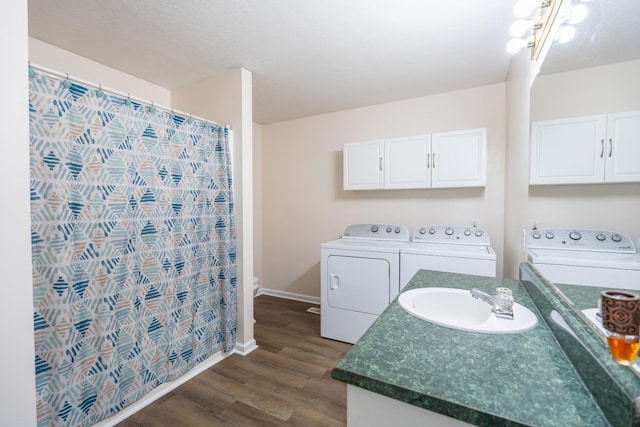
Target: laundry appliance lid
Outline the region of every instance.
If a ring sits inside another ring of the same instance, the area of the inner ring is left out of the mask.
[[[528,257],[529,261],[535,264],[544,264],[601,268],[636,270],[640,271],[640,254],[634,253],[579,251],[556,250],[550,249],[534,249],[528,249]]]
[[[415,242],[400,251],[404,254],[415,254],[422,255],[443,256],[463,258],[488,259],[495,260],[496,255],[491,246],[477,245],[452,244],[444,243],[417,243]]]
[[[411,243],[403,241],[376,240],[372,239],[354,239],[342,238],[333,241],[322,243],[320,248],[329,249],[336,249],[381,252],[399,252],[401,248],[408,246]]]

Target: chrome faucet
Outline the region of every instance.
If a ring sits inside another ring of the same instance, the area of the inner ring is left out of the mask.
[[[472,288],[470,292],[473,297],[485,302],[491,306],[496,317],[505,319],[514,320],[513,309],[513,298],[511,290],[507,288],[497,288],[495,297],[476,288]]]

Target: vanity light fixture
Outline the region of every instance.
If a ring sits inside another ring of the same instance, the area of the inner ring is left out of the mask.
[[[549,38],[549,44],[555,37],[560,43],[565,43],[573,38],[575,31],[574,25],[582,21],[587,16],[587,7],[583,4],[572,4],[573,0],[519,0],[514,9],[514,14],[518,19],[510,26],[510,34],[512,38],[507,44],[507,51],[513,55],[525,47],[532,48],[532,59],[537,60],[542,55],[543,47]]]

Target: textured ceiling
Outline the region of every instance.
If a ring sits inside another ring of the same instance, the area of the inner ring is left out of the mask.
[[[29,0],[29,36],[170,89],[209,77],[229,68],[244,67],[253,73],[254,121],[263,124],[323,113],[501,82],[506,79],[510,58],[505,49],[516,0],[193,0],[186,1],[171,0]],[[639,0],[612,0],[616,2],[640,4]]]

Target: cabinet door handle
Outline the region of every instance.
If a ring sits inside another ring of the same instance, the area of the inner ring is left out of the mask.
[[[601,139],[601,151],[600,158],[603,158],[604,156],[604,139]]]
[[[435,153],[433,153],[432,158],[432,168],[435,168],[436,166],[435,161],[436,157]]]
[[[430,168],[430,154],[427,154],[427,163],[426,161],[427,168]]]
[[[383,169],[383,159],[381,156],[379,159],[379,170],[382,171]]]
[[[613,147],[612,138],[609,138],[610,149],[608,157],[610,158],[612,157],[612,153]]]

